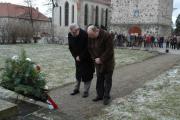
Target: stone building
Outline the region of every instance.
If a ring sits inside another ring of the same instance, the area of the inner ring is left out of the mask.
[[[110,23],[111,23],[111,29],[127,35],[128,33],[131,34],[140,34],[144,35],[145,34],[149,34],[157,36],[163,36],[170,35],[171,33],[172,16],[173,8],[173,0],[111,0],[111,4],[112,16]]]
[[[68,30],[68,26],[72,23],[77,23],[79,24],[81,28],[86,29],[86,27],[90,24],[95,24],[99,26],[103,26],[106,27],[108,26],[110,17],[109,16],[109,12],[110,0],[57,0],[57,4],[55,8],[54,9],[54,15],[53,19],[54,23],[55,35],[60,37],[67,36]]]
[[[140,35],[149,34],[159,36],[170,35],[171,31],[172,18],[173,4],[173,0],[57,0],[57,5],[54,10],[54,22],[55,34],[58,36],[67,36],[69,23],[70,24],[75,22],[79,24],[81,28],[85,29],[87,25],[91,24],[95,24],[99,26],[104,26],[108,28],[108,30],[119,32],[126,35],[129,33],[130,34],[142,34]]]

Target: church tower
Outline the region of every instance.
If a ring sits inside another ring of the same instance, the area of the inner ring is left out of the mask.
[[[173,0],[111,0],[111,2],[112,14],[110,22],[111,26],[111,30],[119,32],[125,34],[125,35],[130,34],[142,34],[140,35],[150,34],[156,36],[166,36],[171,34],[172,17],[173,7]]]

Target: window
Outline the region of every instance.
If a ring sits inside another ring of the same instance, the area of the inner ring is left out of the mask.
[[[61,10],[62,12],[61,7],[60,5],[60,10],[59,8],[60,12],[59,10],[60,16],[59,20],[60,19],[59,23],[60,21],[60,27],[61,25],[62,18],[61,20],[62,17],[61,14],[62,16]]]
[[[68,26],[69,24],[69,3],[67,1],[65,4],[65,26]]]
[[[99,10],[98,6],[96,6],[96,10],[95,19],[95,25],[98,26],[99,22],[98,24],[99,18]]]
[[[72,5],[72,23],[74,23],[74,5]]]
[[[88,25],[88,5],[86,3],[85,7],[85,11],[84,20],[84,25]]]
[[[105,20],[105,27],[107,27],[108,21],[108,9],[106,9],[106,13],[105,17],[106,15]]]
[[[90,20],[91,22],[89,23],[94,24],[95,24],[95,9],[93,5],[91,5],[91,11],[90,9],[91,13]]]
[[[101,25],[105,26],[104,25],[104,9],[102,7],[101,12]]]

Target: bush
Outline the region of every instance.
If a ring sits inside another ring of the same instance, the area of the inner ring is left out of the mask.
[[[36,100],[46,101],[47,97],[46,92],[45,94],[44,90],[46,83],[45,78],[45,74],[41,73],[41,69],[40,66],[31,61],[31,59],[26,57],[26,53],[23,49],[20,57],[16,56],[7,59],[5,64],[5,68],[2,75],[2,80],[0,84],[1,86],[5,88],[16,92],[28,97],[30,97]]]

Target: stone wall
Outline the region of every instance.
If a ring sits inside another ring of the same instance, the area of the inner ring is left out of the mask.
[[[128,32],[131,27],[135,26],[139,26],[141,28],[142,34],[143,35],[147,35],[162,36],[169,36],[171,33],[171,28],[172,27],[163,25],[151,24],[145,24],[137,25],[127,24],[121,25],[123,24],[119,25],[121,24],[117,25],[111,25],[110,28],[113,32],[122,33],[120,34],[128,35]]]
[[[136,26],[140,27],[142,32],[142,34],[152,34],[157,36],[161,36],[170,35],[171,31],[171,19],[173,7],[173,0],[112,0],[111,5],[112,11],[111,18],[112,18],[110,22],[111,26],[111,30],[126,34],[128,34],[128,31],[131,27]]]
[[[158,0],[122,0],[116,1],[118,0],[112,0],[112,6],[111,4],[112,10],[112,16],[111,23],[114,24],[135,24],[140,23],[138,24],[145,23],[156,23],[158,20]],[[135,12],[137,13],[135,16]]]
[[[159,24],[164,25],[169,25],[169,27],[172,23],[172,19],[173,5],[173,0],[159,0],[159,5],[158,14],[158,18]]]

